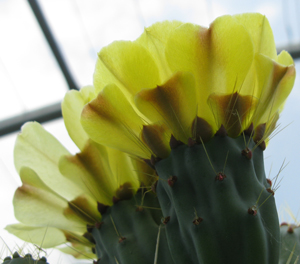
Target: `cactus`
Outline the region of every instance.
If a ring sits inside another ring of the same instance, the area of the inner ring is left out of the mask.
[[[290,264],[299,263],[300,255],[300,231],[299,226],[293,225],[289,225],[286,223],[282,223],[280,226],[281,242],[280,251],[280,255],[279,264]]]
[[[23,257],[22,257],[17,253],[19,252],[14,252],[12,259],[10,256],[6,257],[2,263],[3,264],[48,264],[47,259],[44,257],[41,258],[37,260],[33,259],[31,254],[27,254]]]
[[[291,56],[285,51],[277,55],[271,29],[265,17],[258,13],[220,17],[213,22],[209,29],[179,21],[157,23],[145,30],[141,37],[134,42],[115,42],[99,52],[94,77],[94,87],[86,87],[80,91],[72,91],[67,94],[62,105],[64,121],[70,136],[81,151],[73,156],[56,140],[35,123],[26,124],[18,137],[15,149],[15,163],[23,184],[15,193],[14,202],[16,216],[23,224],[7,228],[20,237],[26,237],[26,232],[38,233],[40,227],[50,226],[61,238],[51,237],[47,243],[52,247],[69,241],[78,248],[84,248],[87,254],[96,253],[96,264],[107,263],[133,264],[137,263],[204,264],[245,263],[273,264],[286,259],[286,252],[279,249],[285,244],[290,248],[290,237],[283,236],[284,243],[280,243],[280,231],[274,196],[277,187],[264,174],[263,153],[274,130],[284,103],[293,86],[295,75],[295,68]],[[30,211],[29,205],[33,205],[41,211]],[[45,212],[45,203],[51,210]],[[44,213],[50,216],[45,221]]]

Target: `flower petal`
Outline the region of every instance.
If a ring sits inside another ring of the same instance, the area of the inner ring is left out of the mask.
[[[235,19],[245,27],[249,33],[251,37],[252,41],[254,45],[254,53],[259,53],[264,55],[270,58],[275,60],[277,59],[277,55],[275,43],[273,33],[269,23],[267,19],[264,15],[257,13],[247,13],[243,14],[239,14],[232,17]]]
[[[72,199],[77,196],[80,191],[72,182],[61,175],[58,169],[58,163],[60,156],[69,154],[69,152],[60,144],[58,140],[49,133],[39,124],[34,122],[24,124],[22,128],[22,133],[18,135],[15,145],[14,156],[15,167],[20,174],[21,167],[29,167],[37,173],[44,183],[54,190],[66,199]]]
[[[101,215],[97,209],[98,206],[96,201],[95,200],[90,198],[90,196],[84,194],[77,197],[73,200],[69,202],[68,203],[68,207],[64,209],[64,214],[66,218],[72,221],[72,220],[76,222],[78,221],[82,221],[86,224],[93,225],[96,223],[101,221]]]
[[[104,204],[108,205],[112,205],[112,198],[117,187],[117,182],[112,173],[110,166],[108,157],[107,148],[94,142],[89,140],[82,151],[73,156],[72,155],[64,156],[60,159],[59,166],[61,173],[66,177],[74,182],[82,188],[82,192],[88,194],[92,197],[97,201]]]
[[[133,95],[142,88],[154,87],[159,83],[161,83],[160,75],[157,67],[149,51],[137,43],[126,41],[117,41],[99,51],[94,77],[94,85],[97,92],[101,91],[105,86],[111,83],[114,83],[119,86],[122,91],[126,91]]]
[[[68,205],[67,201],[52,191],[41,181],[36,173],[31,168],[23,167],[20,171],[20,175],[23,185],[16,190],[13,201],[16,218],[21,222],[27,225],[34,226],[50,226],[77,232],[85,232],[85,224],[82,222],[74,221],[70,221],[63,216],[63,211]],[[30,183],[34,181],[34,185]]]
[[[149,27],[145,29],[143,33],[135,42],[141,45],[147,49],[151,54],[158,68],[161,78],[163,82],[167,81],[172,74],[165,57],[165,49],[168,38],[171,32],[178,27],[183,24],[183,22],[175,21],[164,21],[162,22],[158,22]],[[160,84],[159,82],[155,85]]]
[[[141,137],[143,141],[149,147],[156,157],[163,158],[167,158],[169,155],[171,151],[170,145],[169,144],[171,136],[171,130],[167,128],[165,124],[160,125],[156,124],[150,124],[152,125],[143,126]]]
[[[172,32],[168,41],[166,49],[166,57],[173,72],[182,71],[192,72],[196,80],[196,88],[198,107],[198,116],[213,124],[214,120],[213,116],[206,103],[209,95],[214,92],[228,94],[239,90],[248,72],[253,60],[253,44],[249,34],[243,25],[237,22],[237,20],[230,16],[224,16],[216,19],[211,25],[209,29],[187,23],[179,27]],[[218,129],[216,125],[212,128]]]
[[[254,121],[254,125],[257,125],[265,123],[282,107],[287,97],[291,91],[294,83],[295,77],[295,69],[294,65],[286,66],[279,64],[267,57],[263,55],[258,54],[255,59],[256,63],[257,76],[258,80],[258,84],[257,84],[260,89],[261,94],[258,95],[259,101],[258,107],[256,109],[256,115]]]
[[[241,132],[249,127],[251,123],[251,118],[257,104],[257,101],[254,97],[247,95],[244,96],[240,95],[236,92],[237,93],[224,95],[216,94],[211,94],[209,97],[208,102],[216,119],[216,123],[218,124],[218,127],[224,126],[227,132],[230,137],[237,137]]]
[[[283,50],[278,56],[277,62],[285,66],[295,65],[294,64],[294,63],[293,59],[289,53],[287,51]]]
[[[66,238],[63,232],[59,229],[52,227],[48,226],[44,227],[37,227],[29,226],[22,224],[18,223],[20,224],[14,224],[6,226],[5,229],[6,230],[10,233],[25,241],[35,244],[43,248],[49,248],[57,246],[67,242]]]
[[[158,180],[158,177],[155,170],[150,167],[144,160],[138,159],[132,159],[133,166],[138,176],[139,181],[141,186],[148,187],[149,187]]]
[[[96,95],[92,86],[85,86],[80,91],[72,90],[67,93],[66,94],[62,103],[62,113],[65,125],[69,134],[71,138],[81,151],[85,144],[88,139],[88,136],[82,127],[80,123],[80,118],[82,110],[85,104],[89,103],[93,99],[97,96]]]
[[[76,258],[79,259],[95,259],[97,258],[95,254],[93,253],[92,252],[91,247],[88,247],[78,243],[72,243],[71,246],[64,247],[62,248],[58,248],[60,251],[66,254],[71,255]]]
[[[140,129],[144,123],[134,110],[124,95],[116,85],[112,84],[107,86],[98,94],[97,98],[85,106],[82,112],[81,124],[82,124],[85,130],[92,140],[100,144],[121,150],[122,151],[146,158],[151,155],[150,151],[145,147],[143,142],[139,138]]]
[[[134,167],[132,161],[134,159],[127,154],[116,149],[108,148],[107,149],[108,156],[109,160],[109,163],[116,186],[118,188],[126,183],[130,182],[134,193],[137,191],[140,186],[140,180],[136,171],[137,168]]]
[[[197,111],[197,107],[194,76],[190,73],[186,72],[177,72],[164,84],[153,89],[144,89],[136,95],[135,100],[137,107],[142,113],[154,123],[160,123],[164,122],[166,126],[170,128],[176,139],[186,143],[188,138],[192,137],[192,123],[196,116]]]

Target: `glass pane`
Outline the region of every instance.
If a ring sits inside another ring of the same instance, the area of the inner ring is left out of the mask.
[[[138,37],[143,30],[143,25],[140,18],[140,11],[137,7],[138,3],[135,1],[125,1],[121,0],[115,1],[80,1],[68,0],[62,1],[56,0],[52,1],[42,0],[40,2],[46,17],[58,40],[70,66],[80,86],[92,84],[93,80],[93,73],[98,51],[104,46],[116,40],[132,40]]]
[[[1,94],[0,101],[0,120],[11,116],[42,107],[61,100],[66,92],[67,88],[66,84],[62,75],[34,16],[26,1],[20,0],[2,0],[0,3],[0,32],[2,41],[0,41],[0,90]]]
[[[234,14],[246,12],[259,12],[263,14],[268,18],[273,29],[276,43],[280,48],[286,45],[299,41],[298,26],[299,18],[297,10],[300,11],[300,5],[297,5],[298,1],[284,1],[278,0],[270,1],[264,0],[245,1],[233,0],[225,1],[217,0],[213,1],[179,0],[154,0],[150,1],[146,0],[139,0],[126,1],[120,0],[104,1],[87,0],[83,1],[77,0],[54,1],[40,0],[41,5],[46,16],[57,38],[73,72],[80,86],[92,84],[92,71],[93,73],[97,53],[101,48],[116,40],[133,40],[139,36],[143,30],[144,26],[148,26],[157,21],[166,20],[179,20],[198,24],[206,26],[217,17],[226,14]]]

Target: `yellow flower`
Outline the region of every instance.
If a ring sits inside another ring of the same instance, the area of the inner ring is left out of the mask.
[[[254,128],[252,136],[257,143],[262,145],[274,129],[282,107],[293,86],[295,75],[295,68],[291,56],[285,51],[277,55],[272,31],[266,18],[262,14],[248,14],[219,17],[207,28],[188,23],[182,23],[177,21],[157,23],[150,27],[135,41],[117,41],[99,51],[94,78],[94,84],[97,97],[83,108],[81,123],[91,139],[104,145],[121,150],[136,156],[148,159],[153,155],[160,158],[166,158],[170,152],[169,142],[172,135],[181,142],[188,143],[189,139],[200,142],[209,140],[222,126],[230,137],[237,137],[245,130]]]
[[[15,216],[20,223],[7,226],[6,230],[24,240],[47,248],[70,242],[75,250],[62,249],[77,257],[82,253],[81,257],[95,257],[91,250],[95,245],[83,236],[87,231],[87,225],[92,226],[101,222],[101,207],[112,206],[115,201],[132,198],[141,184],[148,186],[155,178],[146,175],[154,175],[154,171],[144,163],[138,160],[132,159],[128,155],[117,150],[107,148],[90,140],[82,128],[79,121],[80,115],[83,105],[93,98],[93,87],[84,87],[80,92],[72,91],[67,94],[62,104],[63,114],[66,126],[70,136],[81,151],[75,155],[71,155],[58,141],[39,124],[34,122],[26,123],[22,128],[22,133],[18,135],[14,151],[15,166],[21,178],[22,186],[16,190],[13,201]]]

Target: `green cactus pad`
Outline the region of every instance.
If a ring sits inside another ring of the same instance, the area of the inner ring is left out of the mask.
[[[279,264],[289,264],[299,263],[300,259],[300,227],[298,226],[293,225],[281,224],[280,230],[281,240],[280,257]]]
[[[180,145],[173,149],[169,157],[156,163],[155,168],[159,176],[157,187],[157,194],[165,220],[165,231],[173,263],[178,264],[186,263],[193,264],[203,263],[208,264],[254,264],[271,264],[278,263],[280,242],[279,223],[271,186],[265,176],[263,160],[263,151],[258,147],[252,152],[248,150],[253,148],[255,144],[248,136],[235,138],[231,138],[227,136],[216,136],[208,142],[201,144]],[[247,150],[244,142],[250,142]]]
[[[48,264],[47,259],[44,257],[43,257],[38,260],[33,259],[31,254],[27,254],[23,257],[22,257],[17,253],[19,252],[15,252],[12,257],[6,257],[2,263],[3,264]]]
[[[150,192],[143,194],[140,190],[134,197],[128,200],[119,201],[111,207],[108,208],[106,212],[102,214],[102,223],[98,224],[98,228],[94,227],[91,231],[95,243],[96,253],[99,259],[95,263],[99,264],[103,263],[142,264],[153,264],[157,253],[157,263],[164,263],[173,264],[172,259],[168,250],[164,229],[161,222],[162,214],[156,195]],[[159,240],[159,246],[156,245]]]

